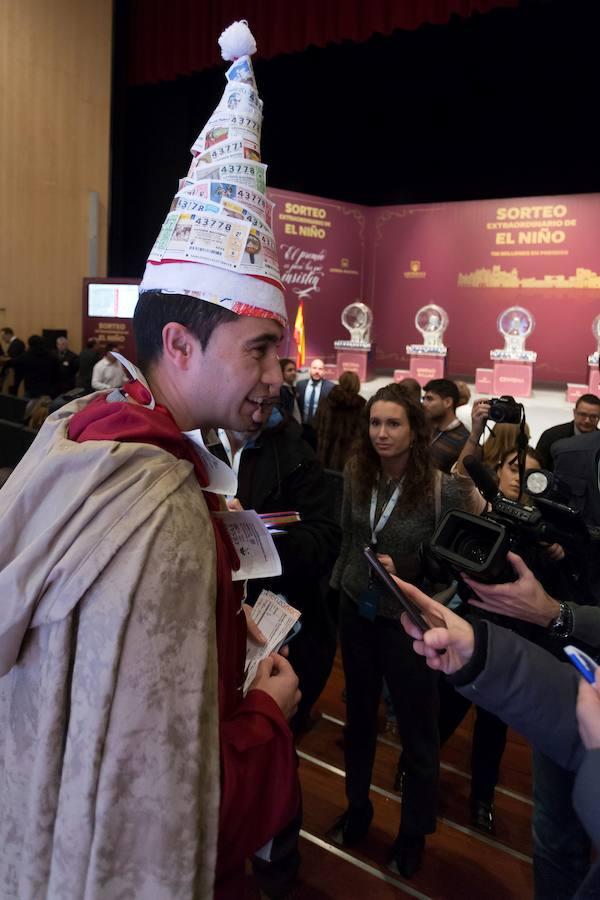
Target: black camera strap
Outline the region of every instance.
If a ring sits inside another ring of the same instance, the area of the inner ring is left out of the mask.
[[[525,412],[523,404],[518,404],[521,412],[520,427],[519,434],[517,440],[517,456],[519,476],[519,491],[518,502],[520,502],[524,491],[526,460],[528,444],[528,440],[525,428],[526,427]]]

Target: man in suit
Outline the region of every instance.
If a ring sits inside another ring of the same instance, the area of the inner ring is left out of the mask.
[[[60,365],[61,375],[57,390],[59,394],[63,394],[74,389],[76,384],[76,375],[79,368],[79,356],[69,349],[68,340],[65,336],[59,336],[56,340],[56,350],[55,355]]]
[[[573,421],[554,426],[544,431],[538,441],[537,448],[543,458],[543,467],[549,470],[553,470],[554,466],[552,455],[552,446],[559,440],[596,431],[600,417],[600,398],[592,394],[584,394],[578,399],[574,409],[574,417]]]
[[[316,413],[319,405],[330,392],[335,383],[324,378],[324,364],[322,360],[317,358],[312,361],[309,370],[309,379],[299,382],[296,389],[299,407],[304,425],[313,426]]]
[[[26,348],[25,344],[22,340],[15,336],[13,329],[5,326],[0,334],[2,345],[7,348],[0,361],[5,364],[0,369],[0,381],[4,381],[5,376],[7,375],[8,369],[12,367],[6,363],[14,360],[19,356],[24,353]],[[13,384],[9,389],[10,393],[16,395],[20,383],[15,374],[15,379]]]

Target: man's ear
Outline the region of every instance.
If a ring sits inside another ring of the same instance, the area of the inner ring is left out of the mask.
[[[198,339],[193,336],[187,328],[179,323],[171,322],[164,326],[162,331],[163,351],[163,358],[176,368],[182,371],[189,369],[193,355],[202,352]]]

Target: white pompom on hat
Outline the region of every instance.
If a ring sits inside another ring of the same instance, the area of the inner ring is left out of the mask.
[[[246,21],[238,21],[228,27],[219,38],[223,58],[233,62],[226,74],[227,82],[222,98],[192,147],[192,161],[187,175],[183,178],[149,257],[140,290],[191,295],[201,300],[221,305],[241,315],[273,318],[285,326],[287,318],[272,226],[273,203],[266,197],[266,166],[261,162],[260,141],[262,122],[262,102],[259,98],[250,56],[256,51],[256,43]]]
[[[224,30],[218,40],[222,53],[223,59],[227,61],[233,61],[243,56],[250,56],[256,53],[257,48],[255,40],[249,28],[246,20],[241,20],[231,24],[228,28]]]

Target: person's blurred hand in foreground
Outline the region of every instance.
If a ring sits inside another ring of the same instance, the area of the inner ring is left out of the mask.
[[[582,678],[579,687],[576,712],[580,736],[583,743],[587,750],[595,750],[600,749],[600,685],[597,677],[593,686]]]
[[[419,608],[426,620],[430,614],[435,618],[441,618],[447,627],[434,627],[423,634],[418,627],[413,624],[406,613],[402,614],[401,621],[406,633],[413,638],[413,646],[416,653],[425,657],[428,665],[433,669],[442,671],[446,674],[453,674],[469,662],[474,651],[474,631],[469,623],[429,597],[413,585],[396,578],[394,579],[407,598]],[[447,650],[440,656],[438,651]]]

